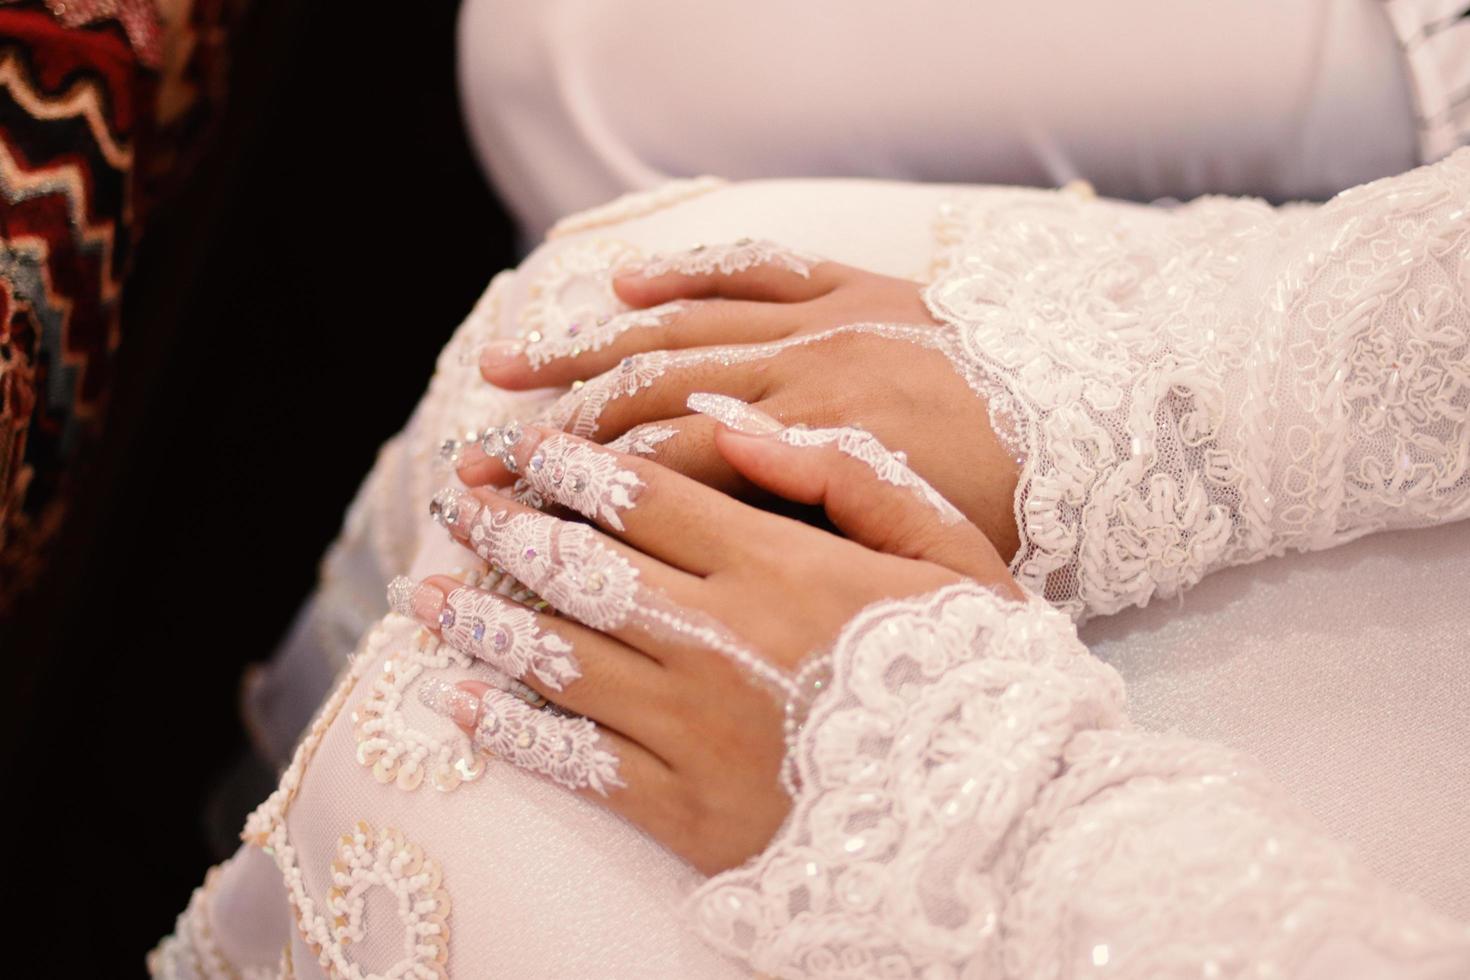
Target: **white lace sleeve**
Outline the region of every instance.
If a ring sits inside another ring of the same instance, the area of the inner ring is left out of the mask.
[[[1379,529],[1426,525],[1465,517],[1470,505],[1470,149],[1435,165],[1356,188],[1319,207],[1271,208],[1255,200],[1205,199],[1172,211],[1099,204],[1061,193],[1017,198],[1014,207],[980,209],[967,221],[962,198],[948,220],[961,229],[945,270],[925,294],[932,312],[956,330],[970,381],[989,398],[994,425],[1024,459],[1014,513],[1022,543],[1012,568],[1018,580],[1075,616],[1111,612],[1189,587],[1212,569],[1294,549],[1321,549]]]
[[[1377,883],[1242,759],[1219,747],[1131,730],[1124,716],[1122,684],[1114,671],[1087,653],[1066,617],[1039,600],[1017,606],[974,584],[868,608],[846,627],[834,648],[832,685],[812,710],[793,752],[802,787],[788,821],[769,848],[745,867],[712,878],[693,898],[696,922],[706,938],[762,973],[780,977],[1180,977],[1463,977],[1470,971],[1470,926],[1453,923]]]

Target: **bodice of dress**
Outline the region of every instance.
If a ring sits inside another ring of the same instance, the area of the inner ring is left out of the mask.
[[[949,267],[926,291],[931,311],[954,329],[970,381],[990,400],[993,422],[1024,459],[1014,515],[1023,542],[1012,567],[1017,579],[1075,616],[1111,612],[1187,589],[1212,569],[1284,552],[1329,547],[1373,531],[1441,523],[1470,514],[1470,300],[1470,151],[1434,165],[1346,192],[1324,206],[1276,210],[1251,200],[1205,199],[1173,212],[1098,210],[1076,196],[1052,195],[950,218],[959,230]]]

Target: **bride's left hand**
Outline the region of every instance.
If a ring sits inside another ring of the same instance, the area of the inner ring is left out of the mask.
[[[541,337],[538,341],[501,340],[486,346],[480,361],[482,377],[499,387],[516,390],[586,382],[559,400],[547,414],[557,426],[600,442],[635,439],[648,457],[712,487],[743,496],[750,484],[714,450],[711,421],[685,411],[690,392],[711,391],[747,399],[780,420],[821,426],[860,425],[908,456],[911,466],[950,499],[1008,557],[1019,545],[1013,508],[1019,467],[990,427],[989,408],[946,356],[926,341],[943,329],[925,307],[922,284],[836,263],[799,258],[763,243],[772,252],[764,262],[732,270],[688,274],[653,269],[616,276],[612,288],[633,310],[600,325],[582,324],[576,337]],[[468,485],[506,484],[511,477],[472,445],[463,451],[457,475]],[[848,328],[856,324],[883,324],[887,332]]]
[[[416,617],[451,643],[523,682],[518,694],[473,681],[423,688],[426,703],[452,717],[490,754],[542,773],[627,817],[705,873],[739,865],[766,845],[791,806],[778,778],[784,751],[784,704],[801,691],[793,679],[810,656],[826,649],[856,612],[879,599],[919,595],[970,577],[1019,598],[1005,564],[980,532],[859,430],[802,431],[795,437],[739,402],[726,407],[745,433],[720,426],[715,441],[721,455],[751,482],[785,498],[822,507],[838,529],[872,528],[855,541],[746,505],[659,465],[548,429],[526,427],[508,448],[516,467],[547,502],[580,511],[600,528],[548,515],[488,490],[448,491],[435,498],[439,518],[458,540],[529,586],[563,614],[559,617],[436,575],[418,584],[399,579],[390,590],[396,609]],[[557,707],[538,708],[542,696]]]

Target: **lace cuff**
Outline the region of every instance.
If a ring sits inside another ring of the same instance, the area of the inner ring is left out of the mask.
[[[813,709],[793,752],[803,788],[773,845],[746,866],[711,879],[692,899],[697,925],[707,939],[766,974],[782,977],[1021,977],[1099,975],[1155,978],[1236,976],[1253,966],[1258,975],[1295,976],[1346,940],[1392,964],[1430,961],[1470,966],[1470,931],[1384,889],[1326,840],[1251,768],[1222,748],[1129,730],[1118,675],[1086,652],[1068,619],[1039,600],[1018,606],[970,583],[924,597],[871,606],[846,627],[834,650],[832,684]]]
[[[1011,568],[1017,579],[1075,617],[1113,611],[1188,588],[1212,569],[1282,552],[1331,546],[1375,530],[1440,523],[1470,514],[1470,251],[1470,150],[1440,163],[1349,191],[1321,207],[1271,208],[1257,201],[1207,198],[1171,212],[1092,202],[1065,194],[1028,196],[952,219],[965,229],[944,273],[925,292],[930,311],[954,330],[974,386],[989,398],[996,428],[1024,460],[1014,511],[1022,545]]]

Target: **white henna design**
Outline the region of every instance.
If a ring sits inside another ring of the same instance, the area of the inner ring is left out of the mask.
[[[589,788],[601,794],[624,785],[617,772],[618,760],[614,754],[600,747],[597,727],[590,719],[534,708],[522,699],[492,687],[478,699],[448,682],[437,679],[420,687],[420,698],[428,708],[473,728],[475,743],[482,749],[522,769],[541,774],[572,790]]]
[[[893,486],[914,491],[948,525],[964,520],[964,515],[908,466],[906,455],[901,452],[891,452],[870,432],[857,427],[809,428],[804,425],[785,427],[772,417],[743,401],[729,396],[703,392],[690,394],[686,407],[719,422],[736,431],[758,435],[776,434],[781,443],[800,448],[835,445],[839,452],[868,466],[880,480]]]
[[[570,644],[556,633],[539,628],[535,614],[526,608],[475,589],[459,588],[448,594],[439,624],[441,635],[451,646],[482,659],[513,677],[534,676],[550,689],[559,691],[581,675]]]
[[[655,423],[645,423],[634,427],[605,445],[610,451],[643,457],[651,457],[657,454],[659,445],[678,434],[678,430],[670,426],[666,426]]]
[[[663,325],[666,321],[686,311],[692,304],[684,301],[674,301],[645,309],[639,309],[611,315],[600,315],[590,322],[575,320],[569,322],[556,334],[543,330],[536,332],[539,339],[533,342],[528,336],[523,342],[525,355],[531,367],[536,369],[553,360],[565,357],[576,357],[584,353],[598,351],[610,345],[629,330]]]
[[[598,446],[557,434],[548,437],[532,449],[525,462],[523,479],[530,488],[542,496],[621,531],[625,528],[618,511],[631,509],[644,485],[632,471],[619,467],[614,454]]]
[[[811,269],[825,260],[819,257],[764,240],[743,238],[734,242],[711,245],[698,245],[685,251],[666,256],[654,255],[637,268],[637,273],[644,278],[653,278],[673,273],[685,275],[732,274],[763,265],[773,265],[791,272],[803,278],[809,278]]]
[[[632,625],[672,641],[710,649],[724,655],[786,700],[805,700],[795,682],[783,671],[768,663],[721,624],[704,613],[679,607],[656,590],[642,586],[637,568],[607,545],[595,529],[535,512],[507,513],[481,507],[468,530],[470,545],[482,558],[512,575],[561,612],[590,627],[606,632]]]
[[[470,546],[483,558],[506,570],[558,609],[590,627],[606,631],[626,625],[635,603],[639,573],[627,560],[602,543],[591,528],[532,512],[511,514],[483,509],[469,530]]]
[[[880,480],[893,486],[913,491],[936,513],[943,524],[950,525],[964,520],[965,516],[930,484],[910,468],[903,453],[890,451],[871,433],[856,427],[814,429],[798,425],[784,429],[777,437],[783,443],[797,447],[809,447],[835,445],[839,452],[868,466]]]
[[[647,389],[670,371],[715,364],[726,367],[768,359],[790,348],[821,342],[845,334],[869,334],[893,340],[900,340],[943,352],[958,367],[963,358],[949,332],[940,327],[901,324],[859,323],[761,344],[650,351],[625,357],[617,366],[563,396],[536,418],[537,423],[565,430],[584,439],[595,435],[601,414],[610,403]]]

